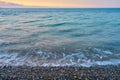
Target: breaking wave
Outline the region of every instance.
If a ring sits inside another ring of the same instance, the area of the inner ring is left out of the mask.
[[[24,53],[22,56],[21,53],[12,52],[12,53],[5,51],[0,51],[0,66],[4,65],[19,66],[25,65],[28,66],[83,66],[88,67],[96,65],[115,65],[120,64],[120,58],[119,60],[120,54],[114,54],[113,52],[106,50],[102,50],[97,48],[93,48],[94,53],[91,53],[91,55],[87,55],[89,54],[84,52],[80,52],[65,54],[66,53],[58,54],[50,52],[37,51],[37,52],[32,54],[28,53]]]

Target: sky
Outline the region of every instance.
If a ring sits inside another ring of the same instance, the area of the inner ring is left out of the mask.
[[[107,8],[115,7],[119,7],[120,9],[120,0],[0,0],[1,1],[13,3],[19,4],[27,6],[39,6],[54,7],[66,7],[70,8],[68,7],[72,8],[70,7],[77,8],[92,8],[90,7],[94,8],[98,8],[101,7],[99,8],[103,7],[101,8],[106,7],[104,8],[108,7]]]

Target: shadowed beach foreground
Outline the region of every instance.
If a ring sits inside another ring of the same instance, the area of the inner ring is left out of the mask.
[[[0,80],[120,80],[120,65],[118,66],[112,66],[108,65],[110,66],[96,66],[88,68],[84,67],[38,67],[22,66],[8,66],[0,67]]]

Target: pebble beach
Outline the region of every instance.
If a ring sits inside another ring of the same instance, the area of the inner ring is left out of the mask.
[[[72,67],[68,66],[60,67],[42,67],[38,66],[34,67],[28,66],[4,66],[0,67],[0,80],[120,80],[120,65],[116,66],[109,65],[107,66],[100,66],[88,67],[90,68],[86,67]]]

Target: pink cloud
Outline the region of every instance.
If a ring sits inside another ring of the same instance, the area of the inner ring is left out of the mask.
[[[0,1],[0,8],[27,8],[28,6],[21,5],[19,4],[11,3]]]

